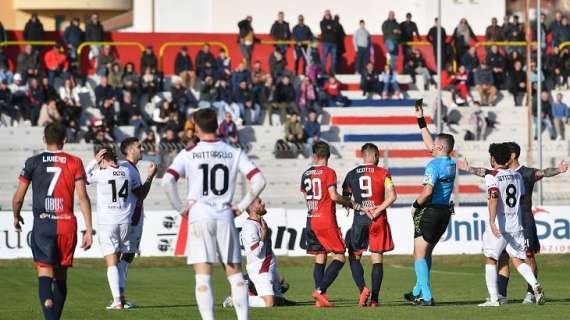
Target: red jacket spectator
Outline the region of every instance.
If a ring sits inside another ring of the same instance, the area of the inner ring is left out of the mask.
[[[341,94],[341,82],[337,81],[335,77],[331,77],[325,84],[323,89],[325,93],[326,93],[331,96],[340,96]]]
[[[48,70],[55,70],[59,68],[60,66],[63,70],[67,71],[69,65],[65,54],[61,53],[57,47],[54,47],[54,48],[46,53],[44,57],[44,62]]]

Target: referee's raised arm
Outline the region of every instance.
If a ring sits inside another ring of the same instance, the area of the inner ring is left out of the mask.
[[[427,127],[427,125],[424,117],[423,106],[423,99],[417,99],[415,105],[415,111],[419,127],[420,127],[421,132],[423,141],[425,146],[428,151],[432,151],[432,150],[434,143],[432,136]]]

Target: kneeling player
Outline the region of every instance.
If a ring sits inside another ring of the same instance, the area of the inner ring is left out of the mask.
[[[489,194],[488,206],[489,210],[489,224],[490,228],[486,230],[483,236],[483,249],[486,259],[485,274],[486,282],[490,297],[487,301],[479,305],[483,307],[499,306],[497,283],[497,261],[504,249],[511,258],[513,264],[524,278],[528,284],[532,286],[536,299],[537,304],[544,304],[544,294],[530,266],[525,262],[526,256],[525,240],[521,223],[521,211],[520,202],[525,190],[522,176],[517,172],[507,167],[510,157],[509,146],[505,143],[501,144],[491,144],[489,151],[491,158],[491,164],[494,170],[485,176],[486,183]],[[495,221],[498,220],[498,228]]]
[[[241,240],[246,252],[247,262],[246,268],[250,283],[250,288],[254,288],[256,295],[249,295],[249,307],[268,307],[286,305],[291,305],[291,301],[286,300],[283,296],[279,275],[277,269],[277,262],[272,250],[272,242],[263,216],[267,213],[264,202],[260,198],[256,198],[247,209],[248,217],[242,226],[241,236]],[[228,306],[227,299],[223,306]]]
[[[371,143],[367,143],[361,148],[363,163],[348,173],[343,184],[343,196],[354,196],[354,201],[363,205],[363,211],[354,211],[354,217],[351,229],[347,232],[346,239],[352,276],[360,292],[359,305],[363,306],[378,307],[379,294],[383,276],[383,253],[394,249],[390,228],[385,210],[398,198],[391,177],[388,171],[378,166],[379,158],[379,151],[377,146]],[[365,286],[364,271],[360,260],[363,252],[368,249],[371,251],[371,259],[373,264],[372,273],[372,291]],[[366,304],[370,295],[370,303]]]
[[[313,165],[303,173],[301,183],[301,191],[304,195],[308,207],[306,245],[307,253],[315,255],[314,277],[315,289],[312,295],[315,299],[317,307],[330,307],[335,306],[329,302],[326,291],[334,281],[345,262],[345,245],[336,220],[336,203],[359,210],[361,207],[338,194],[336,189],[337,179],[335,171],[327,166],[330,155],[330,149],[327,143],[320,141],[312,145],[313,157]],[[325,272],[325,267],[328,253],[333,253],[333,260]]]

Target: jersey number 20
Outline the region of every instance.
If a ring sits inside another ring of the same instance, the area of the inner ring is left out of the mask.
[[[308,200],[320,200],[322,197],[322,188],[321,179],[317,178],[308,178],[303,181],[307,201]]]

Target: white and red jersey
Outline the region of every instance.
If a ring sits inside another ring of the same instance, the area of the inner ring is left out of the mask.
[[[105,224],[123,224],[130,223],[131,214],[136,204],[129,202],[128,199],[132,192],[132,187],[135,183],[134,178],[130,176],[128,168],[120,166],[92,170],[91,163],[87,170],[87,180],[89,184],[97,184],[97,210],[98,222],[100,225]]]
[[[247,263],[246,268],[249,274],[257,274],[269,272],[271,267],[275,265],[275,258],[272,249],[272,243],[270,238],[267,234],[266,239],[261,239],[261,222],[249,218],[242,224],[241,239],[246,255]]]
[[[509,232],[507,233],[517,232],[522,230],[521,215],[521,200],[526,192],[522,176],[514,170],[510,169],[498,169],[485,176],[486,185],[489,193],[496,190],[499,194],[499,199],[497,207],[497,217],[499,229],[503,232]]]
[[[171,165],[167,170],[175,179],[186,176],[188,185],[188,201],[190,206],[189,223],[205,219],[222,219],[233,220],[234,216],[231,210],[231,205],[236,185],[237,173],[240,172],[250,180],[254,176],[260,172],[243,151],[218,140],[202,141],[192,147],[182,151],[178,154]]]
[[[131,213],[130,217],[132,225],[142,225],[144,217],[143,203],[138,198],[133,192],[129,192],[127,200],[131,209]],[[142,186],[141,176],[139,171],[135,164],[127,160],[119,162],[120,167],[124,168],[128,170],[131,181],[130,190],[136,189]]]

